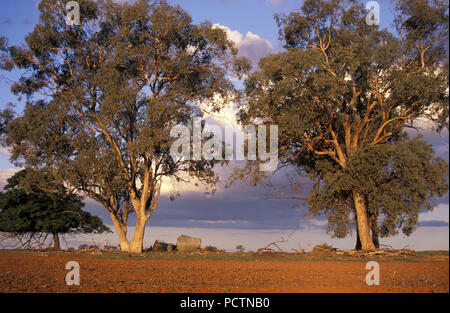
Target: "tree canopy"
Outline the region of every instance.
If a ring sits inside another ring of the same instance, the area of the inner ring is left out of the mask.
[[[443,159],[434,157],[434,151],[431,145],[417,137],[412,140],[405,136],[394,142],[374,146],[363,150],[350,160],[345,170],[332,170],[324,171],[321,189],[309,202],[310,210],[316,215],[323,213],[328,217],[328,231],[335,237],[342,238],[351,233],[354,223],[354,211],[351,201],[352,190],[358,189],[365,200],[365,204],[373,234],[374,244],[378,245],[378,236],[385,237],[397,235],[400,229],[405,235],[410,235],[417,227],[420,213],[433,210],[434,200],[445,195],[448,191],[448,184],[445,178],[448,177],[448,165]]]
[[[11,87],[14,93],[28,98],[24,114],[8,122],[5,145],[11,147],[13,160],[18,164],[49,171],[87,196],[101,203],[109,212],[119,237],[121,250],[141,252],[145,225],[159,203],[162,179],[173,179],[179,181],[197,181],[209,186],[215,183],[216,177],[212,169],[216,160],[172,160],[169,149],[175,139],[170,137],[170,129],[177,124],[191,125],[193,116],[203,116],[198,103],[207,103],[212,110],[219,110],[222,104],[233,97],[234,88],[230,77],[248,69],[248,60],[237,58],[237,51],[223,29],[214,27],[208,22],[193,24],[192,19],[181,7],[169,5],[165,0],[153,1],[139,0],[132,4],[118,4],[111,1],[80,0],[80,26],[66,26],[65,21],[65,1],[44,0],[39,3],[40,21],[25,39],[26,46],[11,46],[3,42],[4,57],[2,63],[4,69],[16,68],[23,71],[23,76]],[[136,214],[136,230],[130,242],[126,237],[128,216],[132,213]]]
[[[102,222],[100,218],[92,215],[88,212],[82,210],[84,205],[80,196],[71,193],[63,186],[58,186],[58,190],[54,190],[50,192],[43,191],[29,182],[24,182],[30,178],[26,176],[33,170],[29,169],[25,169],[19,171],[7,180],[4,192],[0,192],[0,232],[4,232],[16,234],[40,234],[44,233],[53,235],[54,245],[55,250],[60,248],[59,239],[58,234],[75,233],[101,233],[110,231],[109,227],[105,226]]]
[[[395,3],[395,21],[396,33],[366,23],[365,7],[355,1],[327,0],[321,1],[305,0],[300,12],[276,16],[280,31],[280,39],[285,42],[285,51],[266,57],[259,62],[259,69],[247,78],[245,85],[246,96],[241,106],[240,119],[243,124],[255,122],[279,125],[279,158],[281,166],[292,166],[301,170],[314,183],[310,193],[302,197],[314,213],[326,213],[329,219],[329,230],[339,237],[347,235],[355,223],[363,250],[376,248],[370,234],[393,235],[399,227],[408,235],[418,222],[417,214],[430,197],[443,195],[448,187],[445,179],[448,175],[448,167],[443,160],[434,158],[432,148],[418,139],[408,140],[403,137],[405,130],[417,128],[419,121],[427,120],[434,123],[436,131],[448,126],[448,56],[444,45],[448,38],[448,8],[445,1],[401,0]],[[260,174],[250,162],[244,172],[250,173],[250,178],[259,179]]]

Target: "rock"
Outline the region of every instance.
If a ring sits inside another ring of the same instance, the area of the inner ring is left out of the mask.
[[[167,251],[170,252],[174,251],[176,248],[176,246],[174,244],[170,243],[167,245]]]
[[[167,251],[168,244],[164,242],[157,240],[156,240],[152,247],[152,251]]]
[[[205,251],[217,252],[218,251],[217,247],[216,247],[209,245],[205,247],[202,249]]]
[[[171,252],[175,250],[176,248],[176,246],[175,245],[171,243],[168,243],[158,240],[157,239],[151,249],[148,250],[151,251],[166,251]]]
[[[189,236],[183,235],[182,235],[178,237],[177,242],[177,250],[186,252],[199,250],[201,247],[201,239],[199,238],[194,238]]]

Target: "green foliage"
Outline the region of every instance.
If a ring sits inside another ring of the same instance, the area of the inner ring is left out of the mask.
[[[4,187],[5,191],[0,193],[0,231],[14,233],[47,233],[51,234],[74,233],[95,233],[110,232],[110,229],[102,223],[101,219],[82,210],[83,204],[80,197],[74,194],[67,192],[62,186],[56,191],[50,193],[42,191],[35,187],[26,189],[22,186],[22,182],[27,179],[27,175],[32,170],[26,169],[18,172],[7,180],[7,185]]]
[[[125,239],[126,223],[129,214],[135,212],[138,218],[147,220],[159,203],[162,178],[180,181],[197,181],[208,187],[214,186],[217,179],[212,169],[216,161],[173,160],[170,155],[170,148],[175,139],[170,136],[170,129],[177,124],[192,125],[192,117],[203,115],[198,103],[208,103],[211,110],[219,110],[223,103],[217,99],[231,100],[234,96],[234,89],[230,77],[248,69],[248,60],[237,58],[237,51],[223,30],[212,26],[209,22],[193,24],[192,19],[184,10],[163,0],[139,0],[132,4],[118,4],[111,1],[80,0],[81,26],[66,26],[64,1],[43,0],[39,2],[40,21],[25,39],[26,46],[10,46],[3,44],[4,55],[3,68],[12,62],[16,69],[23,70],[21,78],[12,86],[12,91],[29,99],[23,114],[7,124],[5,145],[12,147],[12,158],[17,165],[43,169],[54,174],[60,180],[102,204],[108,211]]]
[[[401,0],[396,2],[395,23],[398,34],[366,24],[365,19],[367,13],[363,5],[352,1],[328,0],[305,0],[301,11],[276,16],[280,37],[285,43],[285,51],[266,57],[259,62],[259,69],[247,78],[245,85],[246,98],[242,102],[239,118],[243,124],[253,123],[276,124],[279,128],[279,153],[280,167],[292,166],[315,183],[309,195],[302,194],[298,197],[306,200],[312,214],[326,213],[329,223],[328,231],[339,237],[345,237],[354,228],[356,215],[354,193],[364,197],[366,213],[371,221],[371,230],[384,236],[395,235],[399,229],[409,235],[417,225],[419,211],[431,209],[429,201],[432,197],[444,195],[447,191],[448,166],[444,160],[433,157],[433,148],[418,139],[408,140],[402,136],[406,128],[416,126],[419,119],[433,122],[438,131],[448,126],[448,56],[444,45],[448,38],[448,6],[445,1]],[[262,176],[250,161],[237,177],[259,182]]]
[[[369,216],[379,216],[379,234],[383,237],[396,235],[400,228],[405,235],[410,235],[415,229],[418,223],[419,213],[433,210],[433,200],[444,195],[448,192],[448,165],[443,159],[434,157],[433,147],[419,138],[409,139],[405,136],[395,142],[369,147],[350,160],[346,169],[324,174],[321,190],[308,204],[314,214],[324,213],[328,219],[328,232],[341,239],[351,232],[354,223],[352,202],[345,202],[351,195],[352,190],[356,189],[360,190],[366,200],[366,206]]]

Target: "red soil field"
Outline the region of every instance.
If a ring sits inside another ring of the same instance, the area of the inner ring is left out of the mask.
[[[298,259],[275,257],[253,256],[247,258],[241,257],[212,257],[177,255],[168,257],[160,254],[158,258],[141,256],[115,255],[114,256],[81,254],[76,252],[53,254],[38,252],[19,252],[2,250],[0,254],[0,292],[37,292],[41,293],[80,292],[147,292],[151,293],[182,292],[194,293],[201,292],[246,292],[255,293],[272,292],[276,293],[333,292],[444,292],[449,293],[449,263],[448,256],[429,258],[416,258],[401,260],[374,260],[380,263],[380,286],[368,286],[364,280],[369,271],[365,269],[366,262],[371,260],[343,260],[298,258]],[[65,267],[68,261],[77,261],[80,266],[80,286],[66,286],[65,278],[68,271]]]

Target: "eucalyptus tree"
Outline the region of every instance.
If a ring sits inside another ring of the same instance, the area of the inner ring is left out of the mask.
[[[306,201],[311,214],[326,214],[330,233],[343,238],[356,226],[362,249],[375,249],[371,233],[376,240],[379,232],[391,236],[400,227],[409,235],[418,221],[417,214],[428,207],[433,197],[445,194],[448,188],[445,178],[448,174],[448,167],[444,161],[433,157],[432,148],[419,139],[409,141],[402,136],[406,129],[416,127],[419,121],[428,120],[434,122],[437,130],[448,127],[448,57],[444,42],[448,40],[448,5],[446,1],[400,0],[395,3],[395,32],[366,23],[367,12],[362,4],[353,1],[331,0],[304,0],[301,10],[285,15],[277,15],[280,38],[285,44],[285,50],[262,59],[259,63],[259,70],[250,75],[245,84],[246,97],[241,106],[240,119],[242,123],[278,124],[279,130],[279,160],[282,167],[289,165],[301,170],[313,183],[309,193],[295,197]],[[240,176],[260,180],[261,174],[250,162]]]
[[[169,136],[172,127],[179,124],[191,126],[193,117],[203,115],[198,103],[207,102],[214,111],[232,98],[234,93],[231,77],[248,68],[248,60],[236,58],[237,51],[223,30],[214,27],[208,22],[194,24],[191,17],[180,6],[173,6],[162,0],[119,4],[109,1],[79,0],[80,25],[66,25],[66,1],[43,0],[39,2],[40,21],[26,38],[24,46],[11,46],[3,41],[2,65],[6,69],[15,68],[22,71],[21,77],[12,87],[12,91],[28,100],[23,114],[8,122],[4,143],[11,148],[12,158],[19,165],[25,165],[51,173],[89,197],[101,203],[109,212],[119,238],[122,251],[142,252],[145,225],[159,203],[163,179],[174,179],[178,181],[197,181],[209,186],[215,183],[216,177],[213,171],[215,160],[201,160],[171,159],[170,148],[174,139]],[[131,240],[127,240],[127,223],[130,212],[136,214],[135,230]]]

